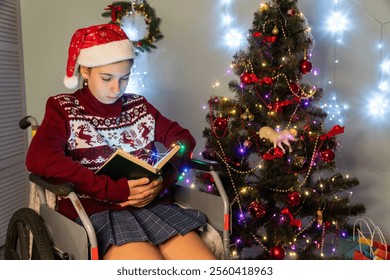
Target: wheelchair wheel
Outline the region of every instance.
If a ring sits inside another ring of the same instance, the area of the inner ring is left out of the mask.
[[[48,234],[42,218],[33,210],[29,208],[22,208],[14,213],[10,221],[7,232],[4,258],[10,260],[48,260],[55,259]]]

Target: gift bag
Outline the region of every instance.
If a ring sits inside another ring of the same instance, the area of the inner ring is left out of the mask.
[[[358,250],[354,250],[353,255],[353,260],[371,260],[371,258],[370,257],[366,255],[362,252]]]
[[[360,218],[355,221],[353,229],[353,240],[358,242],[359,246],[359,249],[354,250],[353,259],[356,260],[390,260],[390,247],[387,243],[382,232],[378,226],[376,226],[370,218],[364,217],[366,218]]]

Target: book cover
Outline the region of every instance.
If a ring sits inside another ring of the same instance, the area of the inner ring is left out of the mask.
[[[119,149],[97,170],[95,174],[102,175],[107,175],[114,180],[117,180],[121,178],[133,179],[137,179],[147,177],[151,180],[156,179],[157,177],[162,175],[161,172],[162,167],[181,149],[180,145],[176,144],[168,150],[164,156],[158,161],[153,165],[150,164],[136,157],[121,149]]]

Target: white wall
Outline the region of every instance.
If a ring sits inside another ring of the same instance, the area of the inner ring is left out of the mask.
[[[326,0],[300,0],[299,5],[311,25],[316,44],[312,61],[315,67],[321,69],[321,76],[315,80],[324,90],[325,94],[336,89],[340,103],[348,103],[350,108],[345,114],[345,134],[339,137],[341,147],[337,161],[341,171],[357,177],[361,183],[355,190],[353,200],[364,202],[368,210],[366,215],[373,219],[386,233],[390,233],[390,224],[387,218],[390,214],[390,173],[387,164],[390,153],[387,143],[390,131],[388,122],[379,124],[367,118],[362,108],[368,103],[367,98],[376,89],[378,82],[379,53],[376,47],[380,32],[378,21],[385,22],[390,20],[390,4],[388,0],[345,0],[340,2],[345,4],[353,21],[353,29],[345,33],[344,44],[337,47],[337,58],[341,61],[335,68],[333,63],[334,53],[333,37],[322,30],[323,22],[332,1]],[[155,8],[157,15],[162,18],[161,30],[165,38],[157,43],[158,48],[149,55],[149,74],[145,80],[147,90],[144,95],[167,116],[177,120],[192,131],[198,140],[196,152],[201,152],[203,148],[202,130],[205,126],[205,116],[207,112],[201,108],[213,94],[232,96],[227,90],[227,82],[234,77],[225,75],[225,71],[229,67],[234,51],[226,48],[222,45],[221,1],[200,0],[196,1],[182,0],[149,0],[150,5]],[[46,99],[51,95],[67,91],[61,82],[64,75],[70,37],[77,28],[95,24],[108,22],[108,18],[104,18],[100,15],[111,1],[101,0],[21,0],[27,104],[27,113],[42,120]],[[254,13],[259,6],[259,0],[238,0],[234,9],[240,26],[247,30],[251,25]],[[390,24],[384,27],[384,42],[390,45]],[[217,89],[211,88],[212,79],[219,79],[222,85]],[[334,73],[336,77],[336,83],[331,86],[326,82],[333,77]]]

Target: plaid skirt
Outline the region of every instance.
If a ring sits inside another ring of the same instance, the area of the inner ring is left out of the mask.
[[[95,230],[98,242],[99,256],[103,257],[110,245],[122,245],[131,242],[137,242],[146,241],[156,245],[161,244],[177,234],[184,235],[189,232],[196,229],[202,230],[206,223],[206,217],[200,211],[193,209],[185,209],[175,205],[154,204],[143,208],[134,208],[123,210],[109,210],[97,213],[89,216]],[[76,222],[82,224],[78,217]]]

